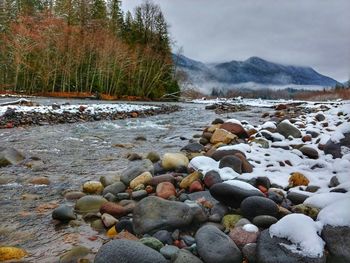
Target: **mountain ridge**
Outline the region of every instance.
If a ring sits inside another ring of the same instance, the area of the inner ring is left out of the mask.
[[[339,83],[337,81],[329,77],[319,73],[311,67],[303,66],[287,65],[271,62],[256,56],[253,56],[243,61],[232,60],[228,62],[216,63],[205,63],[191,59],[183,55],[173,55],[174,63],[176,64],[177,70],[185,72],[187,76],[187,83],[192,85],[200,87],[204,85],[210,88],[210,84],[214,88],[225,88],[239,84],[244,84],[251,83],[260,84],[266,86],[272,85],[276,86],[291,85],[302,86],[300,85],[309,86],[332,87]]]

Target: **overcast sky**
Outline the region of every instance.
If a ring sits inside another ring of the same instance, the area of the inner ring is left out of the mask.
[[[205,62],[220,62],[234,60],[244,60],[252,56],[258,56],[271,61],[287,64],[311,66],[321,73],[342,81],[347,81],[350,77],[350,0],[153,0],[160,5],[170,26],[169,30],[172,38],[175,42],[175,49],[183,47],[183,54],[193,59]],[[123,9],[132,11],[136,5],[140,4],[143,0],[123,0]]]

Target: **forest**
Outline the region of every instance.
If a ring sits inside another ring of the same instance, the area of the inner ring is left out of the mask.
[[[150,1],[145,1],[131,12],[122,12],[120,0],[2,0],[0,4],[0,92],[9,92],[30,94],[73,93],[104,94],[116,97],[126,95],[152,99],[178,92],[179,87],[175,77],[175,71],[172,59],[168,27],[163,14],[159,6]]]

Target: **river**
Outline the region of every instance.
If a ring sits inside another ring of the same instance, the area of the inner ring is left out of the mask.
[[[150,151],[155,151],[161,154],[168,152],[177,152],[196,134],[201,134],[202,129],[216,118],[235,118],[241,120],[246,120],[253,124],[259,124],[261,114],[267,109],[261,108],[253,108],[247,111],[218,115],[211,111],[205,110],[203,104],[177,103],[182,109],[178,112],[144,118],[109,121],[100,121],[85,123],[64,124],[51,126],[37,126],[0,130],[0,146],[12,147],[22,152],[30,159],[34,160],[31,169],[24,165],[11,166],[0,168],[0,203],[1,207],[0,246],[8,245],[22,247],[30,254],[24,262],[58,262],[60,256],[74,245],[83,245],[92,250],[91,258],[98,249],[105,238],[104,234],[99,234],[85,224],[79,226],[61,225],[55,225],[51,217],[52,209],[58,204],[67,203],[62,196],[66,190],[81,190],[81,184],[89,180],[99,180],[101,175],[115,174],[127,165],[126,155],[131,152],[145,154]],[[29,184],[30,178],[45,176],[50,180],[50,185],[46,186]],[[40,104],[64,103],[69,100],[57,99],[36,98],[32,99]],[[96,101],[70,101],[71,104],[90,103],[96,103]],[[0,103],[10,100],[0,98]],[[141,136],[146,140],[134,140]],[[98,103],[111,103],[101,101]]]

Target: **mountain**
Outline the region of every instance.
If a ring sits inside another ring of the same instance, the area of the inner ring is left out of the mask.
[[[258,57],[252,57],[244,61],[233,61],[221,63],[207,64],[193,60],[182,55],[173,55],[174,61],[177,67],[177,71],[181,71],[185,72],[187,77],[186,81],[182,83],[203,89],[224,88],[229,88],[253,86],[256,87],[294,87],[308,86],[312,87],[317,86],[321,89],[323,87],[330,87],[335,86],[338,82],[331,78],[320,74],[310,67],[284,65],[267,61]]]

